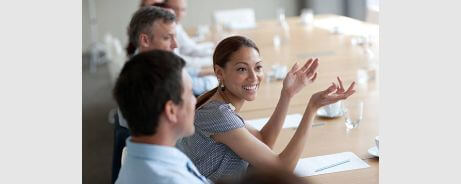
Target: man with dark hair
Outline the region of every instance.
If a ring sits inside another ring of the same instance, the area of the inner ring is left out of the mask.
[[[129,24],[127,32],[128,32],[129,42],[127,49],[127,53],[131,58],[137,54],[156,49],[173,52],[178,46],[176,39],[176,17],[171,11],[158,7],[149,6],[141,8],[135,12]],[[112,177],[112,183],[116,181],[120,167],[122,152],[124,146],[125,148],[125,139],[129,136],[130,132],[123,113],[119,110],[115,110],[114,121],[115,126],[114,133],[114,143]],[[193,92],[198,90],[202,91],[204,87],[207,89],[211,89],[217,86],[217,80],[215,76],[203,76],[195,67],[185,67],[192,80]],[[194,92],[194,96],[198,94]]]
[[[177,48],[175,28],[175,15],[169,11],[162,8],[154,7],[143,7],[134,13],[128,27],[128,31],[129,43],[127,49],[127,53],[131,58],[136,54],[157,49],[167,51],[171,51],[176,48]],[[114,129],[114,143],[112,175],[112,183],[114,183],[117,178],[121,164],[122,151],[125,146],[125,140],[130,134],[130,130],[128,130],[128,125],[122,112],[118,109],[115,114],[114,119],[115,128]]]
[[[139,54],[131,58],[124,66],[113,90],[114,97],[126,119],[132,135],[126,140],[127,150],[126,160],[122,166],[116,183],[120,184],[162,183],[208,183],[207,179],[201,175],[195,166],[187,156],[174,147],[177,140],[183,137],[192,135],[194,131],[193,119],[196,100],[192,92],[192,86],[190,77],[184,69],[185,61],[171,52],[156,50]]]

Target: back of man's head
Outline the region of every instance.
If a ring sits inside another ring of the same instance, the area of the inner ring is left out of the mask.
[[[141,33],[147,34],[150,37],[152,37],[152,30],[154,22],[158,20],[163,21],[163,23],[170,23],[175,22],[176,18],[174,14],[167,10],[163,8],[152,6],[145,6],[136,11],[133,16],[128,27],[128,35],[129,43],[127,49],[127,55],[132,56],[137,48],[139,40],[138,40]]]
[[[113,93],[115,99],[123,115],[126,119],[132,135],[135,136],[149,136],[155,134],[159,123],[159,118],[163,112],[166,103],[171,100],[176,104],[182,104],[181,94],[184,89],[182,85],[182,70],[185,64],[183,59],[171,52],[156,50],[138,54],[130,59],[124,66],[117,80]]]

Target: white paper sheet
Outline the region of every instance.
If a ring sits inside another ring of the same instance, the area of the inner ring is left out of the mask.
[[[350,35],[367,35],[369,34],[374,36],[374,37],[378,36],[379,32],[379,26],[377,25],[372,25],[364,26],[364,23],[360,21],[344,17],[333,17],[329,18],[324,18],[320,20],[316,20],[314,21],[314,25],[319,28],[327,30],[332,31],[336,28],[340,30],[337,30],[343,34]]]
[[[283,128],[297,128],[302,118],[302,115],[300,114],[291,114],[286,116],[283,126]],[[261,130],[265,124],[266,124],[269,119],[270,118],[260,118],[262,119],[258,119],[248,120],[245,122],[251,125],[258,130]]]
[[[367,168],[370,166],[358,157],[358,156],[351,152],[344,152],[335,154],[320,156],[305,158],[299,160],[295,169],[294,173],[300,177],[311,176],[330,173],[345,171],[358,169]],[[349,162],[316,172],[317,169],[334,164],[345,160],[349,160]]]

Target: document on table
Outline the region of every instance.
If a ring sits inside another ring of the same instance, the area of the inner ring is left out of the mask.
[[[283,128],[294,128],[298,127],[300,122],[302,118],[302,115],[300,114],[291,114],[286,116],[283,126]],[[258,130],[262,130],[262,129],[267,122],[268,122],[269,118],[260,118],[262,119],[258,119],[248,120],[245,122],[251,125]]]
[[[351,152],[344,152],[340,153],[320,156],[305,158],[299,160],[294,171],[295,174],[301,177],[310,176],[345,171],[366,168],[370,166],[358,157],[358,156]]]
[[[314,22],[314,26],[323,29],[331,31],[333,31],[336,29],[340,32],[344,34],[351,35],[358,35],[356,36],[371,34],[375,36],[380,33],[379,32],[379,27],[378,25],[374,25],[368,24],[368,26],[364,26],[364,23],[360,21],[344,17],[332,17],[328,18],[323,18]]]

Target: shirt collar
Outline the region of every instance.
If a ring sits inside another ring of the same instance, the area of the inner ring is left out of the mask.
[[[141,49],[137,48],[136,49],[133,55],[134,56],[140,53],[139,49],[140,50]]]
[[[175,147],[158,145],[154,144],[135,143],[131,141],[131,137],[129,137],[126,141],[127,151],[127,155],[135,157],[138,157],[147,159],[152,160],[156,160],[169,163],[174,164],[186,165],[190,160],[187,156],[176,148]]]

